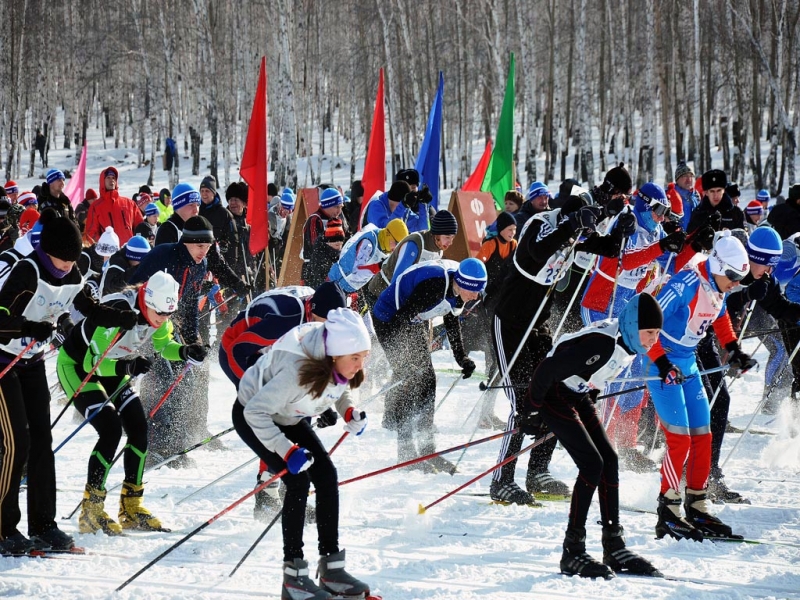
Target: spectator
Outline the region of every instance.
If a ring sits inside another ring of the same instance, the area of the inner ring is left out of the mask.
[[[143,221],[141,212],[131,199],[120,195],[118,191],[118,182],[119,174],[117,169],[112,166],[103,170],[100,175],[100,198],[91,204],[88,210],[85,231],[85,237],[92,241],[98,240],[107,226],[111,226],[119,237],[120,242],[124,244],[133,236],[136,226]]]

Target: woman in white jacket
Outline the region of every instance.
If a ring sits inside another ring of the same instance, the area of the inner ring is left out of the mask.
[[[306,418],[319,415],[333,404],[345,421],[345,430],[359,436],[367,426],[366,414],[353,408],[349,389],[358,387],[364,380],[363,366],[370,349],[370,338],[361,318],[352,310],[341,308],[330,312],[325,323],[312,322],[297,326],[277,341],[242,377],[232,415],[233,424],[241,438],[268,466],[271,472],[289,471],[282,477],[287,489],[283,504],[282,525],[284,544],[284,577],[281,599],[295,598],[301,589],[309,600],[324,600],[337,595],[362,597],[369,594],[369,587],[344,571],[345,552],[338,546],[339,497],[337,472],[327,452]],[[312,481],[316,491],[317,521],[319,553],[319,587],[309,578],[308,564],[303,555],[303,528],[309,489]]]

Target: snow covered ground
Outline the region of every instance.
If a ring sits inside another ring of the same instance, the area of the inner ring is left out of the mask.
[[[785,416],[768,426],[769,416],[757,416],[756,425],[778,435],[747,435],[726,469],[729,485],[753,499],[753,506],[719,506],[719,515],[745,537],[779,541],[788,545],[692,542],[653,539],[654,515],[622,511],[629,545],[679,581],[622,577],[607,582],[560,576],[557,569],[569,504],[552,501],[539,508],[492,505],[486,497],[456,495],[420,515],[417,506],[431,502],[494,464],[499,440],[468,449],[455,475],[394,471],[341,488],[341,546],[347,549],[348,568],[387,600],[563,598],[800,598],[800,438],[789,439],[789,424]],[[279,526],[272,529],[232,579],[228,574],[265,526],[252,518],[252,499],[203,530],[116,595],[113,589],[176,541],[252,489],[256,478],[254,464],[183,503],[179,500],[253,456],[233,432],[223,438],[228,451],[194,450],[197,468],[181,470],[165,468],[146,474],[146,504],[173,533],[134,533],[122,538],[77,534],[77,519],[59,522],[89,554],[51,559],[0,558],[0,596],[47,599],[112,598],[150,599],[279,597],[282,553]],[[371,422],[363,437],[346,440],[334,456],[341,480],[395,463],[395,434],[380,428],[382,403],[376,399],[365,406]],[[436,414],[439,449],[467,442],[476,424],[477,380],[460,381]],[[68,514],[80,499],[88,456],[96,438],[88,426],[57,454],[58,517]],[[229,428],[234,389],[214,363],[210,387],[210,431],[217,432]],[[658,474],[621,473],[621,495],[623,504],[653,510],[658,490]],[[761,395],[763,374],[753,373],[733,388],[732,424],[743,428]],[[596,503],[590,513],[587,546],[596,557],[601,556],[599,513]],[[554,454],[553,475],[572,482],[576,469],[560,447]],[[316,561],[316,531],[312,525],[305,530],[306,556],[313,565]],[[71,418],[63,418],[56,428],[53,441],[58,445],[77,425]],[[448,351],[434,354],[435,366],[441,371],[456,367]],[[441,399],[456,375],[442,371],[439,376],[438,395]],[[341,436],[341,425],[319,432],[329,447]],[[506,418],[506,401],[501,395],[496,403],[496,415]],[[723,451],[725,457],[740,435],[728,434]],[[113,468],[108,486],[121,482],[120,465]],[[108,512],[116,517],[117,499],[113,491],[107,504]],[[467,490],[488,492],[488,477]],[[744,347],[753,351],[755,343],[750,339]],[[55,381],[54,365],[49,365],[51,381]],[[524,467],[520,467],[518,481],[523,483]],[[763,347],[757,358],[765,365]]]

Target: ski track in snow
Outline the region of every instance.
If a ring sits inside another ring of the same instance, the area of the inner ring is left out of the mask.
[[[800,598],[800,548],[792,546],[681,542],[653,539],[654,515],[621,511],[629,547],[651,560],[666,575],[684,580],[620,577],[607,581],[560,576],[558,566],[569,503],[548,502],[541,508],[494,505],[485,497],[455,495],[420,516],[417,506],[430,503],[495,463],[499,439],[467,450],[456,475],[395,471],[345,486],[341,491],[340,542],[347,551],[348,569],[386,599],[418,599],[621,598]],[[229,451],[194,450],[197,468],[181,470],[164,468],[146,475],[146,504],[173,533],[132,533],[122,538],[77,534],[77,518],[59,523],[89,554],[45,559],[0,558],[0,596],[67,600],[73,598],[168,599],[279,598],[282,552],[278,523],[233,577],[227,576],[266,525],[252,519],[252,499],[210,525],[116,594],[114,589],[158,554],[253,488],[256,467],[249,467],[177,506],[179,499],[253,457],[234,432],[222,438]],[[771,426],[764,425],[771,417],[758,415],[755,426],[779,432],[777,436],[747,435],[726,469],[728,484],[753,499],[755,506],[716,506],[719,516],[746,537],[800,544],[800,461],[797,440],[786,438],[785,413]],[[378,399],[369,405],[370,426],[361,438],[347,439],[334,456],[341,480],[394,464],[396,456],[395,435],[380,427],[382,404]],[[94,431],[87,427],[56,456],[60,519],[80,500],[87,459],[95,440]],[[477,380],[461,381],[436,415],[439,449],[467,441],[477,420],[477,410],[465,427],[463,423],[478,398]],[[234,390],[215,363],[211,370],[209,430],[216,432],[227,428]],[[621,472],[621,503],[653,511],[659,475]],[[763,374],[752,373],[733,389],[732,424],[744,428],[761,393]],[[587,549],[596,557],[602,557],[597,504],[593,505],[587,528]],[[558,447],[550,469],[556,477],[572,482],[576,471],[569,457]],[[314,525],[305,527],[306,554],[313,574],[316,560],[316,531]],[[76,425],[71,413],[56,426],[53,443],[59,443]],[[434,353],[434,364],[441,370],[455,366],[448,350]],[[329,448],[341,434],[341,424],[319,432]],[[438,374],[439,399],[454,381],[451,373]],[[496,415],[506,418],[506,399],[500,394],[496,402]],[[722,456],[726,457],[739,435],[727,434]],[[488,492],[488,476],[465,491]],[[110,492],[107,511],[116,516],[117,492]],[[113,467],[108,486],[121,481],[121,466]],[[516,471],[520,484],[524,478],[524,461]],[[478,429],[476,439],[493,433]],[[54,383],[54,363],[47,370]],[[480,371],[483,356],[475,352]]]

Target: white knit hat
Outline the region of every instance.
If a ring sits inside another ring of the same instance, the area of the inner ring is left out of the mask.
[[[750,270],[748,254],[741,242],[736,238],[731,235],[729,231],[724,231],[714,244],[709,261],[711,273],[718,275],[727,276],[726,271],[731,271],[741,279],[748,274]]]
[[[361,317],[351,309],[343,308],[338,308],[329,312],[325,325],[325,347],[327,356],[342,356],[370,350],[371,346],[370,336]]]
[[[98,255],[106,257],[112,256],[114,254],[120,249],[120,243],[119,238],[112,227],[108,225],[96,245],[95,250]]]

